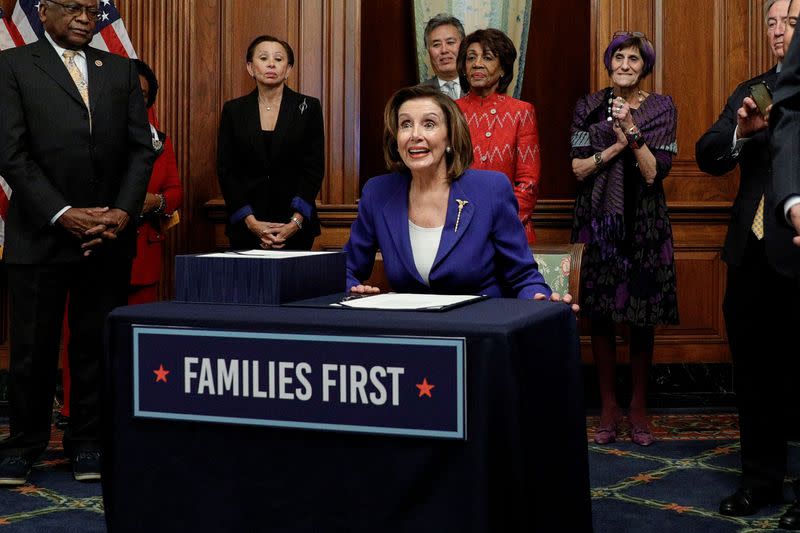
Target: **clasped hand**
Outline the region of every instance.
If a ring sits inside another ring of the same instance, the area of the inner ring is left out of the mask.
[[[81,241],[81,247],[84,256],[89,256],[93,250],[107,241],[115,240],[120,232],[124,230],[129,220],[129,215],[123,209],[104,207],[93,207],[89,208],[69,208],[56,221],[70,233]]]
[[[284,223],[268,222],[257,220],[248,226],[249,230],[253,233],[260,239],[260,247],[263,249],[280,249],[284,247],[288,239],[298,231],[298,226],[293,222]]]
[[[789,219],[797,235],[793,236],[793,241],[796,246],[800,246],[800,204],[796,204],[790,208],[789,215]]]

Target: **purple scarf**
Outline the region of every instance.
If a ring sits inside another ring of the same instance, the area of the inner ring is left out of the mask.
[[[613,255],[616,251],[615,243],[625,239],[624,208],[624,164],[621,155],[607,163],[595,176],[591,193],[591,223],[593,236],[592,240],[600,243],[604,257]],[[633,121],[638,127],[651,151],[664,150],[676,153],[676,110],[670,97],[651,93],[641,104],[638,110],[631,110]],[[616,135],[613,130],[613,122],[608,121],[608,100],[611,95],[611,89],[605,89],[587,96],[578,101],[571,131],[573,139],[577,138],[588,139],[592,153],[599,152],[616,143]]]

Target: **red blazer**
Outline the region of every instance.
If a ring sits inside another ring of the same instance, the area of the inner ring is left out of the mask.
[[[132,268],[131,279],[131,285],[138,286],[151,285],[157,283],[160,279],[162,267],[162,252],[164,236],[161,230],[161,217],[147,216],[137,228],[137,249]],[[183,193],[172,143],[169,138],[158,133],[164,143],[164,149],[155,161],[149,183],[146,191],[153,194],[159,193],[164,195],[166,204],[164,215],[170,215],[181,205]]]
[[[538,197],[538,187],[541,170],[541,166],[535,109],[532,104],[504,95],[495,93],[484,98],[469,93],[456,101],[464,114],[468,123],[474,148],[474,161],[472,168],[483,170],[492,170],[502,172],[510,179],[519,205],[519,218],[525,229],[527,239],[530,244],[535,243],[535,234],[531,216]]]

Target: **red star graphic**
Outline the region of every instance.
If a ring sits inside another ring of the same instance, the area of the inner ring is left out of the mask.
[[[155,382],[163,381],[163,382],[167,383],[167,377],[166,377],[170,372],[169,370],[165,370],[162,363],[161,365],[160,363],[159,369],[153,371],[153,373],[157,375]]]
[[[431,390],[436,386],[427,382],[427,378],[426,376],[421,384],[416,384],[416,387],[420,390],[418,397],[423,397],[421,396],[426,395],[432,399]]]

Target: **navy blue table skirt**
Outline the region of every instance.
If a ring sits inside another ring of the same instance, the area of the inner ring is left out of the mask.
[[[161,303],[119,308],[109,317],[104,421],[105,439],[103,490],[107,521],[110,532],[133,531],[422,532],[591,531],[586,430],[576,321],[566,305],[495,298],[441,313],[368,311],[342,309]],[[321,334],[462,336],[467,338],[468,440],[455,441],[133,418],[132,393],[132,324],[200,327],[220,329]]]

